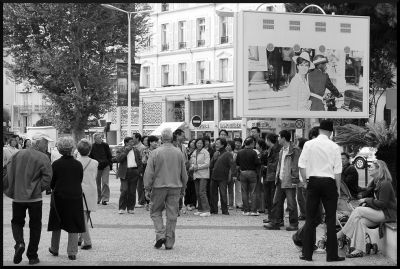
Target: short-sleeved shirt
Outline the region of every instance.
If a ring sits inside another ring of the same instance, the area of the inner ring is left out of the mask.
[[[337,144],[332,141],[324,134],[320,134],[317,138],[310,140],[305,143],[301,154],[299,159],[298,166],[306,169],[306,177],[308,178],[312,176],[319,177],[328,177],[334,179],[336,174],[340,174],[342,171],[341,153],[340,148]]]

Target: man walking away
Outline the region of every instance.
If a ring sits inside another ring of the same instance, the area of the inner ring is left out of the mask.
[[[333,122],[328,120],[321,121],[319,131],[320,133],[318,137],[306,142],[299,159],[299,165],[301,176],[307,180],[306,218],[304,229],[302,254],[299,258],[303,260],[312,261],[313,247],[313,240],[316,230],[313,224],[318,216],[318,209],[320,201],[322,201],[326,214],[327,238],[326,250],[327,254],[327,262],[341,261],[346,258],[338,256],[338,248],[336,234],[336,215],[337,203],[340,192],[340,186],[342,167],[339,145],[330,140],[333,130]]]
[[[3,189],[4,194],[13,199],[12,208],[12,218],[11,223],[13,236],[15,241],[15,253],[13,262],[18,265],[22,260],[22,255],[25,249],[25,245],[23,235],[23,229],[25,222],[26,210],[28,210],[29,216],[30,239],[26,255],[31,265],[40,263],[37,252],[41,234],[42,224],[42,191],[50,189],[50,185],[52,174],[52,169],[50,160],[45,153],[48,146],[48,141],[52,142],[53,140],[45,134],[35,134],[32,138],[33,147],[21,150],[13,155],[7,165],[8,186]]]
[[[99,164],[98,167],[98,171],[96,179],[98,198],[97,202],[99,205],[101,201],[104,206],[109,202],[110,195],[109,180],[109,173],[112,166],[112,156],[111,151],[107,143],[103,142],[101,133],[95,133],[94,136],[95,143],[93,143],[91,151],[89,157],[96,160]]]
[[[172,249],[175,242],[175,231],[178,214],[179,204],[179,199],[183,197],[188,179],[184,157],[180,150],[172,144],[173,135],[170,128],[166,128],[161,133],[161,139],[163,143],[161,146],[153,151],[149,158],[144,176],[145,197],[150,200],[150,215],[154,224],[156,235],[156,242],[154,247],[158,249],[165,243],[165,249]],[[162,211],[166,208],[166,226],[163,225]]]

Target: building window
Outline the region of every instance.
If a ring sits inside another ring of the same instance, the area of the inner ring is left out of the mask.
[[[233,99],[221,99],[220,102],[220,109],[221,107],[220,116],[221,120],[232,120],[234,119],[233,114]]]
[[[169,4],[167,3],[162,3],[161,6],[161,10],[162,12],[167,11],[169,11]]]
[[[28,94],[24,94],[22,95],[23,97],[23,102],[24,106],[27,106],[29,104],[28,99]]]
[[[186,85],[187,81],[187,76],[186,63],[179,63],[178,68],[178,73],[179,71],[178,77],[180,86],[181,85]]]
[[[264,19],[263,22],[263,29],[269,29],[273,30],[274,28],[274,20],[270,19]]]
[[[203,61],[198,61],[197,64],[197,82],[200,83],[204,83],[205,77],[205,62]]]
[[[162,86],[165,86],[169,84],[168,82],[169,72],[169,66],[167,65],[163,65],[161,66],[162,80],[161,79]]]
[[[171,101],[166,103],[167,109],[166,108],[167,112],[166,118],[167,122],[181,122],[185,121],[185,116],[184,118],[185,112],[185,102],[183,101]]]
[[[223,44],[228,43],[228,21],[227,17],[220,17],[220,44]]]
[[[220,59],[220,80],[223,82],[225,82],[229,79],[227,78],[228,72],[228,59],[224,58],[226,59]]]
[[[167,35],[167,30],[168,24],[162,24],[161,27],[161,50],[163,51],[168,50]]]
[[[289,21],[289,30],[294,31],[300,31],[300,21]]]
[[[192,101],[191,104],[191,116],[198,115],[202,118],[203,121],[213,121],[214,119],[214,101],[212,100],[203,100],[201,101]]]
[[[197,35],[198,37],[197,42],[197,46],[200,47],[205,45],[205,20],[204,18],[200,18],[198,19],[197,20],[197,26],[198,24],[197,31]]]
[[[145,66],[144,68],[143,66],[143,86],[145,87],[149,87],[150,85],[150,68],[149,66]]]
[[[343,33],[351,33],[351,24],[347,23],[340,23],[340,31]]]
[[[186,48],[185,27],[186,22],[184,21],[179,21],[178,24],[178,35],[179,49],[181,49]]]

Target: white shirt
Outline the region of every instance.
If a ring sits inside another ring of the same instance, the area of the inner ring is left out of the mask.
[[[127,156],[127,168],[132,168],[137,167],[137,164],[135,159],[135,155],[133,150],[130,150]]]
[[[308,178],[312,176],[321,177],[329,177],[335,179],[334,175],[342,172],[341,152],[339,146],[328,138],[325,134],[320,134],[317,138],[310,140],[305,143],[301,154],[299,158],[298,167],[306,169],[306,177]]]
[[[284,162],[285,158],[288,153],[289,149],[289,146],[287,146],[287,148],[282,147],[282,155],[280,169],[279,178],[282,179],[283,177],[284,166]]]

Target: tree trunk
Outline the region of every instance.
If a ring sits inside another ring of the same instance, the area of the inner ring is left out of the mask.
[[[72,131],[72,136],[76,144],[83,138],[85,137],[85,134],[84,129],[73,128]]]

